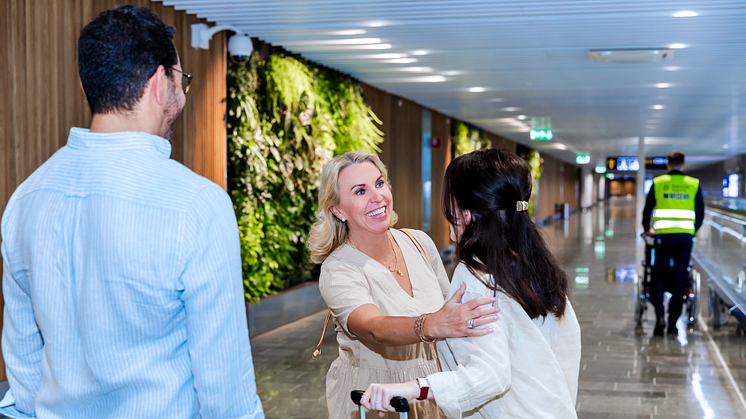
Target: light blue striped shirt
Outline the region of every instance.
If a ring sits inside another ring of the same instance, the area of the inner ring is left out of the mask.
[[[135,132],[99,134],[73,127],[67,143],[25,181],[11,197],[2,219],[3,292],[5,301],[2,347],[11,389],[0,412],[10,417],[77,418],[263,418],[262,406],[257,396],[244,303],[238,230],[230,199],[220,187],[169,158],[172,145],[161,137]]]

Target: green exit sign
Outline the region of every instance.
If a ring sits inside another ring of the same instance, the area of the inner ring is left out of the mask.
[[[586,155],[577,155],[576,158],[576,164],[588,164],[590,161],[590,156]]]
[[[530,131],[530,139],[533,140],[551,140],[553,137],[553,133],[551,129],[535,129]]]

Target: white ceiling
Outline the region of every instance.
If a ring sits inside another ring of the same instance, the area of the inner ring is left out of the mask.
[[[638,137],[644,136],[648,155],[664,155],[674,147],[695,156],[699,166],[746,150],[746,0],[578,0],[568,1],[546,0],[262,0],[167,0],[162,2],[219,24],[233,24],[249,35],[301,54],[309,59],[340,70],[377,87],[414,100],[426,106],[573,162],[576,154],[591,154],[592,163],[603,164],[606,156],[637,155]],[[586,49],[617,48],[662,48],[681,43],[686,48],[676,49],[672,60],[655,63],[623,63],[589,62]],[[528,135],[530,117],[551,117],[555,139],[548,142],[531,142]],[[417,62],[398,63],[376,58],[375,54],[400,54]],[[338,44],[373,37],[369,46]],[[696,11],[697,17],[673,17],[679,11]],[[335,35],[335,31],[359,30],[359,35]],[[418,82],[422,76],[444,80],[440,82]],[[390,44],[389,49],[365,49],[383,44]],[[484,92],[469,92],[472,87],[484,87]],[[433,71],[416,73],[411,67]],[[523,121],[516,119],[520,114],[528,117]],[[664,82],[669,88],[655,87]]]

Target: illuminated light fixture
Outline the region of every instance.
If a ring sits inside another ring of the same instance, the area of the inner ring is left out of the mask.
[[[492,98],[487,101],[491,102],[502,102],[506,99],[500,98]]]
[[[463,71],[457,71],[453,70],[451,71],[444,71],[443,74],[447,76],[455,76],[467,74]]]
[[[487,90],[483,87],[472,87],[468,89],[468,91],[474,93],[478,93],[486,91]]]
[[[588,60],[594,62],[601,62],[599,61],[622,63],[645,62],[655,62],[673,59],[674,54],[672,50],[664,48],[641,48],[639,49],[601,49],[587,50],[586,53]]]
[[[665,89],[670,87],[671,85],[667,83],[659,83],[654,87],[661,89]]]
[[[562,150],[566,150],[567,148],[564,144],[558,143],[556,143],[555,146],[558,149]]]
[[[576,164],[589,164],[591,159],[589,155],[577,155],[576,158]]]
[[[370,21],[372,22],[368,22],[365,26],[370,27],[380,27],[387,26],[389,23],[385,21]]]
[[[527,116],[526,115],[519,115],[515,118],[519,120],[523,120],[527,119]]]
[[[402,68],[394,69],[391,70],[398,71],[410,72],[419,73],[428,73],[433,72],[433,69],[429,67],[406,67]]]
[[[398,64],[406,64],[413,63],[417,61],[417,59],[411,58],[400,58],[396,59],[393,59],[381,61],[385,63]]]
[[[660,68],[665,71],[677,71],[681,70],[681,67],[675,66],[668,66]]]
[[[652,108],[656,110],[660,110],[664,108],[664,106],[662,105],[654,105]]]
[[[547,141],[553,139],[553,133],[551,129],[532,129],[529,135],[531,140],[540,141]]]
[[[680,11],[678,12],[673,14],[674,17],[694,17],[699,16],[699,14],[693,11]]]
[[[728,146],[730,145],[727,144],[723,145],[724,150],[725,149],[727,149],[730,147]]]
[[[575,279],[574,278],[576,284],[585,285],[589,284],[589,277],[585,276],[576,276]]]
[[[376,50],[391,49],[393,45],[385,43],[381,43],[383,44],[360,45],[355,46],[352,48],[361,49],[369,49]]]
[[[434,83],[447,81],[446,77],[440,76],[425,76],[421,77],[416,77],[408,79],[406,81],[417,82]]]
[[[607,169],[605,166],[600,165],[595,167],[595,172],[601,174],[606,173]]]
[[[505,107],[500,110],[507,112],[515,112],[520,110],[520,108],[516,107]]]
[[[669,48],[674,49],[683,49],[689,47],[685,44],[681,43],[677,43],[669,45]]]
[[[299,41],[291,42],[285,42],[284,45],[292,46],[305,45],[366,45],[381,44],[381,38],[350,38],[348,39],[322,40]]]
[[[423,50],[417,50],[412,52],[413,55],[421,56],[424,55],[428,55],[429,53],[429,51]]]
[[[406,56],[405,54],[393,53],[385,53],[383,54],[377,54],[363,55],[357,56],[357,58],[364,59],[394,59],[405,58]]]
[[[363,29],[354,29],[352,30],[342,30],[338,31],[328,32],[329,35],[344,36],[349,36],[362,35],[367,33],[367,31]]]

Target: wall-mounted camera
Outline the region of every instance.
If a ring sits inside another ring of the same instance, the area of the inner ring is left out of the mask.
[[[191,45],[196,49],[209,49],[209,41],[215,33],[225,30],[232,31],[236,33],[228,39],[228,50],[233,62],[238,63],[244,62],[248,60],[253,50],[253,44],[250,38],[235,27],[230,25],[220,25],[209,28],[204,24],[191,24],[192,36],[192,40]]]

